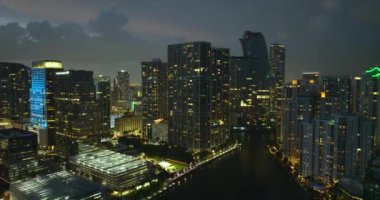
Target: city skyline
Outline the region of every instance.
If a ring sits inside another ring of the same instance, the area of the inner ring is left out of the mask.
[[[230,49],[232,56],[241,55],[242,50],[237,41],[245,30],[260,31],[266,36],[267,44],[278,42],[288,47],[286,80],[294,79],[303,71],[318,71],[327,75],[335,75],[343,73],[347,75],[358,75],[366,68],[379,62],[376,50],[380,42],[376,35],[380,33],[378,15],[375,9],[379,3],[375,1],[349,2],[333,0],[287,3],[274,0],[269,2],[239,0],[239,2],[217,1],[202,2],[202,8],[199,2],[173,2],[169,0],[159,3],[147,1],[138,2],[128,1],[87,2],[81,1],[70,1],[51,3],[43,0],[31,3],[24,1],[11,2],[3,0],[0,4],[0,43],[9,47],[0,57],[1,61],[18,62],[30,66],[32,60],[45,59],[57,59],[63,61],[68,69],[81,69],[94,71],[96,75],[101,74],[114,77],[112,71],[125,70],[131,72],[131,83],[141,82],[139,62],[158,57],[166,61],[165,53],[167,44],[206,40],[216,46]],[[65,14],[68,8],[71,12],[70,16]]]
[[[380,200],[380,64],[380,57],[377,48],[380,44],[380,15],[375,8],[380,7],[380,3],[372,0],[355,1],[333,0],[306,1],[295,0],[291,3],[278,0],[235,0],[186,1],[164,0],[160,1],[78,0],[54,1],[0,0],[0,86],[0,200],[65,199],[252,199],[351,199]]]

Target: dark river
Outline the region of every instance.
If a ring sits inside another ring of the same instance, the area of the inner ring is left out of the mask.
[[[177,199],[181,200],[188,199],[204,199],[217,200],[224,199],[228,200],[239,199],[302,199],[306,199],[302,191],[295,183],[291,182],[289,177],[273,159],[269,155],[266,150],[265,146],[273,141],[273,136],[269,134],[257,134],[253,133],[249,134],[239,133],[243,145],[240,153],[237,152],[218,160],[194,173],[187,181],[179,186],[175,190],[167,192],[163,199]]]

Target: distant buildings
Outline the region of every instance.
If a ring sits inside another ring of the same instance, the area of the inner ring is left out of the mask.
[[[97,126],[97,130],[102,138],[106,138],[111,136],[111,131],[110,133],[111,124],[110,126],[111,120],[111,81],[109,76],[98,75],[95,82],[96,88],[96,98],[98,111],[97,114],[97,118],[96,122],[98,127]]]
[[[380,67],[375,66],[366,70],[362,77],[360,89],[359,109],[361,114],[375,123],[375,149],[376,155],[380,155]]]
[[[127,71],[123,70],[119,70],[121,71],[118,71],[116,76],[114,80],[113,89],[113,101],[116,106],[126,109],[129,109],[129,93],[130,79],[130,75]]]
[[[56,123],[55,122],[55,87],[54,83],[55,77],[55,72],[63,70],[63,66],[62,62],[58,61],[50,60],[44,60],[40,61],[36,61],[32,63],[31,80],[30,98],[31,122],[33,127],[37,129],[39,133],[39,145],[44,147],[51,146],[55,145]]]
[[[16,63],[12,63],[0,62],[0,118],[29,118],[30,112],[29,94],[30,84],[30,79],[31,75],[30,68],[21,64]]]
[[[140,132],[145,130],[142,129],[144,128],[148,128],[143,126],[143,120],[141,115],[136,115],[133,113],[126,113],[126,114],[120,117],[115,119],[115,131],[123,133],[132,133],[136,131]]]

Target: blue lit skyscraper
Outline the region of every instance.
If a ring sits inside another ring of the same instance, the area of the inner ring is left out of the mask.
[[[63,69],[63,65],[61,61],[47,60],[43,60],[39,61],[32,62],[32,68],[31,75],[32,77],[30,93],[30,100],[31,122],[34,128],[39,129],[39,138],[40,146],[49,146],[54,145],[55,139],[55,119],[54,96],[54,80],[55,72]]]

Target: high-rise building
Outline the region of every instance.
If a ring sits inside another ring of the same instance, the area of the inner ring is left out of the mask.
[[[351,104],[352,112],[356,113],[360,113],[361,103],[360,104],[361,88],[361,83],[362,77],[356,76],[355,76],[351,78]]]
[[[315,118],[305,129],[300,130],[303,140],[301,153],[300,174],[304,176],[309,176],[326,183],[330,183],[341,178],[346,177],[353,179],[359,179],[364,177],[365,172],[368,162],[372,158],[373,123],[368,121],[356,114],[334,114],[328,119]]]
[[[230,86],[229,81],[229,58],[230,56],[229,49],[223,48],[212,48],[210,55],[210,91],[211,121],[211,126],[210,141],[211,147],[217,146],[223,143],[229,135],[230,126],[229,119],[230,121],[229,113],[230,103],[229,92]]]
[[[111,136],[110,130],[111,128],[110,124],[111,118],[110,120],[111,114],[111,101],[110,97],[111,93],[111,88],[110,77],[108,76],[99,75],[96,79],[96,98],[98,107],[97,118],[97,125],[99,126],[97,131],[99,132],[102,138],[106,138]]]
[[[380,155],[380,67],[375,66],[367,70],[363,76],[361,83],[360,105],[359,109],[361,114],[375,123],[375,149],[376,155]]]
[[[256,85],[253,78],[254,72],[250,64],[250,60],[244,57],[230,57],[230,72],[229,70],[230,78],[230,100],[231,104],[230,111],[230,122],[232,129],[237,130],[243,130],[255,124],[256,120],[254,114],[254,93],[256,90]]]
[[[177,44],[168,46],[168,85],[169,89],[168,94],[168,127],[169,131],[168,135],[170,144],[179,146],[193,150],[206,150],[210,148],[210,119],[211,115],[210,96],[210,53],[211,47],[210,43],[204,42],[194,42],[192,43]]]
[[[56,72],[55,83],[54,81],[55,93],[55,112],[57,151],[63,156],[67,156],[76,152],[76,142],[80,141],[85,142],[95,142],[100,141],[100,138],[96,131],[95,117],[96,111],[95,92],[95,88],[92,71],[74,70],[67,70],[69,71]]]
[[[247,120],[246,118],[247,124],[249,121],[250,125],[248,126],[269,127],[271,123],[270,106],[271,105],[270,98],[270,74],[268,54],[266,43],[263,34],[259,32],[254,32],[246,31],[243,36],[240,40],[242,47],[244,60],[244,66],[241,67],[246,69],[244,70],[247,72],[243,78],[250,79],[254,86],[253,93],[251,93],[252,97],[253,113],[253,121]],[[246,87],[249,85],[244,85],[241,87]]]
[[[243,52],[243,56],[250,59],[251,60],[253,69],[255,73],[254,75],[256,84],[260,86],[263,86],[268,83],[269,79],[269,63],[267,47],[263,34],[259,32],[256,32],[246,31],[244,35],[240,40],[242,47]]]
[[[123,70],[121,70],[117,72],[117,75],[114,82],[115,85],[114,86],[115,93],[117,96],[117,105],[124,108],[129,109],[129,93],[130,79],[130,75],[127,71]]]
[[[345,76],[323,76],[321,79],[321,86],[322,92],[324,92],[325,97],[328,98],[333,99],[332,102],[336,104],[336,113],[345,114],[343,113],[348,113],[352,112],[351,101],[351,80],[349,77]]]
[[[276,131],[276,138],[279,143],[280,141],[281,119],[281,115],[280,110],[282,105],[283,99],[283,93],[285,82],[285,46],[281,44],[270,44],[270,59],[269,63],[270,71],[269,70],[270,78],[270,100],[271,104],[270,107],[271,119],[274,123]]]
[[[44,147],[49,146],[55,145],[55,134],[56,130],[55,115],[55,72],[63,70],[63,66],[62,62],[53,60],[42,60],[40,61],[36,61],[32,63],[31,79],[30,100],[30,104],[31,122],[34,128],[36,128],[39,132],[39,145]]]
[[[299,130],[301,125],[305,123],[310,123],[318,113],[318,107],[317,107],[320,96],[319,95],[319,86],[317,85],[315,80],[311,81],[308,79],[303,79],[299,80],[293,80],[285,85],[284,94],[284,101],[283,106],[281,112],[282,117],[281,126],[280,140],[282,141],[283,151],[283,156],[288,158],[293,164],[299,164],[300,158],[300,148],[302,145],[302,136]]]
[[[29,92],[30,86],[30,68],[24,65],[16,63],[10,63],[0,62],[0,118],[29,118],[30,114]]]
[[[152,124],[154,120],[160,119],[167,120],[168,89],[167,80],[167,64],[159,59],[153,59],[152,61],[146,62],[141,62],[142,68],[142,107],[143,127],[147,126]],[[151,136],[146,134],[146,128],[144,128],[144,136],[148,139],[152,139]]]

